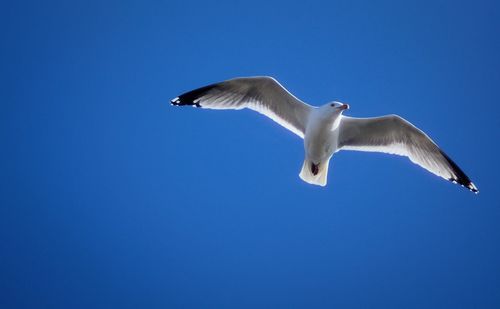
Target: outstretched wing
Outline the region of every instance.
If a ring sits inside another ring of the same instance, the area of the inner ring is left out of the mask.
[[[340,126],[339,141],[339,149],[344,150],[352,150],[374,152],[381,152],[399,155],[406,156],[413,162],[419,165],[434,174],[463,186],[475,193],[478,193],[478,189],[465,174],[426,134],[404,119],[396,115],[385,116],[372,118],[354,118],[343,116]]]
[[[172,104],[177,106],[190,105],[203,108],[214,109],[232,109],[237,110],[245,108],[251,109],[265,115],[304,139],[305,129],[310,112],[313,107],[299,100],[274,79],[270,77],[247,77],[245,78],[237,78],[218,83],[213,84],[185,93],[171,100]]]

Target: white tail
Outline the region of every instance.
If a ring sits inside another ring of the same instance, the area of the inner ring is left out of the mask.
[[[329,163],[329,159],[326,161],[316,165],[313,162],[306,158],[303,164],[302,169],[299,175],[302,180],[308,183],[321,186],[326,186],[327,182],[327,178]],[[313,171],[316,167],[316,173],[313,173]]]

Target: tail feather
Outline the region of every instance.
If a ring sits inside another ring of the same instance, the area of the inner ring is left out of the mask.
[[[303,164],[302,169],[299,175],[302,180],[308,183],[321,186],[326,186],[327,182],[327,177],[329,164],[329,160],[322,162],[318,164],[314,164],[313,162],[308,159],[305,159]]]

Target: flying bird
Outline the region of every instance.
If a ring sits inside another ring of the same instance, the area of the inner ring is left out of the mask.
[[[278,81],[271,77],[264,76],[260,77],[250,77],[236,78],[213,84],[187,92],[171,100],[174,106],[190,106],[209,109],[229,109],[238,110],[246,108],[256,111],[268,117],[300,137],[304,140],[305,157],[299,177],[307,183],[326,187],[329,163],[332,155],[341,150],[349,150],[388,153],[407,157],[413,162],[434,174],[477,193],[478,189],[464,172],[422,131],[398,115],[391,115],[369,118],[357,118],[344,116],[343,112],[348,109],[350,105],[334,101],[319,107],[312,106],[300,100],[283,87]]]

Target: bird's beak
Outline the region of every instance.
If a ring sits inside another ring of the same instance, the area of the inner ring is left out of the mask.
[[[342,110],[348,110],[350,108],[349,105],[350,104],[343,104],[341,107]]]

